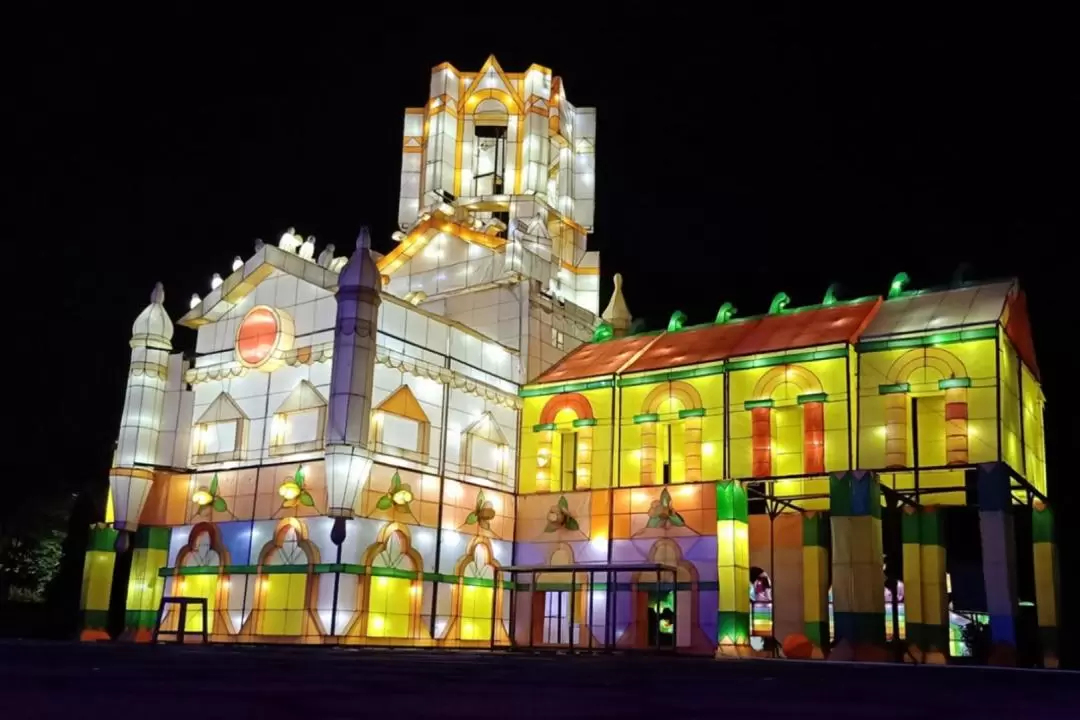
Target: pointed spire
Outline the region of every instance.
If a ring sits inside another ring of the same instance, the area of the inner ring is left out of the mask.
[[[165,297],[164,288],[162,282],[157,282],[154,287],[151,294],[151,303],[158,305],[163,305]]]
[[[623,278],[619,272],[614,275],[614,290],[608,304],[601,317],[605,321],[611,325],[615,337],[620,337],[626,335],[630,328],[633,319],[622,292]]]
[[[142,310],[133,323],[131,343],[131,347],[148,347],[152,348],[170,350],[173,331],[173,325],[163,306],[165,296],[163,284],[159,282],[155,286],[150,297],[150,303]]]
[[[350,288],[365,288],[380,291],[382,284],[381,279],[375,262],[371,255],[370,248],[371,244],[369,229],[365,226],[360,229],[356,242],[356,248],[349,260],[342,269],[338,281],[339,289]]]

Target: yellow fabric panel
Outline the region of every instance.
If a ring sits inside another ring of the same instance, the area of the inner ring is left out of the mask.
[[[717,522],[717,529],[719,610],[749,612],[749,530],[747,524],[739,521],[725,520]]]
[[[773,426],[772,453],[773,475],[796,475],[804,473],[803,447],[804,443],[803,420],[803,410],[799,405],[773,409],[771,416]]]
[[[411,589],[413,581],[405,578],[373,577],[370,581],[369,615],[367,636],[372,637],[405,638],[410,636],[412,607],[411,600]]]
[[[408,386],[403,385],[396,390],[378,406],[378,410],[426,424],[430,422],[416,398]]]
[[[461,622],[461,640],[487,640],[491,639],[494,589],[490,588],[466,585],[462,587]]]
[[[946,563],[945,548],[939,545],[921,545],[921,574],[923,590],[922,605],[923,623],[937,625],[944,625],[947,621],[948,603],[946,589]],[[907,603],[908,620],[911,620],[911,604],[910,599]]]
[[[804,619],[808,622],[824,620],[827,616],[828,612],[826,595],[829,575],[829,557],[827,548],[815,546],[804,546],[803,552]]]
[[[886,436],[885,429],[885,396],[878,394],[878,387],[874,386],[872,395],[864,395],[866,388],[864,383],[860,391],[859,444],[859,454],[858,463],[859,467],[876,468],[885,467]]]
[[[903,573],[906,622],[923,623],[922,602],[923,595],[922,587],[921,545],[914,543],[906,543],[902,545],[903,565]]]
[[[997,392],[995,387],[971,387],[968,392],[968,408],[969,462],[976,463],[996,461],[998,456],[997,445],[997,414],[996,410]]]
[[[1002,330],[999,341],[1001,372],[1000,381],[1002,390],[1000,411],[1003,445],[1002,452],[1005,461],[1013,468],[1022,471],[1023,467],[1023,451],[1020,438],[1020,430],[1022,414],[1020,404],[1019,361],[1015,350]]]
[[[702,480],[717,480],[723,478],[723,465],[724,451],[723,442],[724,432],[722,415],[703,417],[702,432]]]
[[[82,597],[82,608],[88,610],[108,610],[110,603],[111,587],[115,563],[115,553],[103,551],[88,551],[86,555],[84,566]]]
[[[1044,403],[1041,387],[1025,365],[1022,369],[1022,377],[1025,467],[1026,479],[1045,494],[1046,484],[1043,407]]]
[[[848,438],[850,434],[848,424],[846,399],[834,399],[831,395],[829,399],[824,405],[825,441],[825,471],[844,470],[848,469]]]
[[[884,612],[882,558],[880,520],[868,516],[860,517],[836,517],[832,519],[834,561],[833,570],[833,589],[835,609],[844,612]]]
[[[975,380],[988,378],[994,379],[996,374],[995,341],[991,339],[984,339],[948,345],[942,348],[951,352],[962,362],[967,371],[967,375]]]
[[[303,613],[306,599],[308,576],[299,574],[284,574],[268,576],[261,581],[263,597],[262,613],[259,619],[259,633],[269,635],[301,635],[303,628]]]
[[[945,410],[944,396],[940,395],[917,398],[918,426],[919,467],[930,467],[946,465]],[[910,442],[911,434],[909,434],[909,445],[908,466],[914,465],[913,449]]]
[[[105,518],[104,523],[110,524],[115,522],[115,511],[111,492],[106,492],[106,498],[107,500],[106,505]]]
[[[1055,570],[1056,549],[1054,544],[1042,542],[1033,545],[1035,574],[1037,615],[1039,627],[1053,627],[1057,625],[1057,592]]]
[[[183,576],[181,587],[181,596],[191,598],[205,598],[207,602],[208,633],[212,633],[214,629],[214,615],[218,585],[218,575],[193,575],[191,576]],[[185,626],[185,632],[202,632],[202,610],[200,606],[190,605],[186,609]]]
[[[167,550],[152,548],[136,548],[133,553],[128,585],[126,606],[128,610],[156,611],[159,607],[164,581],[158,574],[159,569],[168,565]]]

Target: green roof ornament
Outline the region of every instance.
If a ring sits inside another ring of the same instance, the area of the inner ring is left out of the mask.
[[[669,321],[667,328],[667,332],[676,332],[682,330],[684,327],[688,318],[686,314],[680,310],[676,310],[672,315]]]
[[[730,302],[724,302],[719,309],[715,320],[715,324],[725,324],[731,321],[733,317],[737,312],[737,308]]]
[[[775,295],[770,305],[769,314],[781,314],[790,303],[790,297],[785,292],[781,291]]]
[[[888,299],[892,299],[902,295],[906,286],[911,280],[906,272],[899,272],[894,277],[890,285],[888,295]]]
[[[592,338],[592,343],[598,343],[607,341],[612,339],[614,335],[614,332],[611,324],[607,322],[601,322],[595,329]]]
[[[839,289],[839,283],[834,282],[828,286],[827,290],[822,303],[825,306],[830,306],[836,304],[837,300],[836,295]]]

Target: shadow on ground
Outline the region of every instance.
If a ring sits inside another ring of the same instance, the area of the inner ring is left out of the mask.
[[[3,687],[4,718],[78,717],[183,718],[187,720],[252,717],[322,720],[371,717],[375,713],[392,713],[396,717],[546,717],[557,720],[573,717],[673,718],[740,717],[907,718],[932,715],[941,719],[1005,717],[1073,717],[1080,704],[1080,676],[1072,673],[987,669],[837,664],[763,660],[719,661],[685,658],[600,656],[581,657],[302,648],[223,646],[149,646],[39,642],[0,644],[0,683]]]

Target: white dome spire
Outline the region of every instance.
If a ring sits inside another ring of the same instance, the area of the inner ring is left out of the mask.
[[[146,347],[167,350],[172,350],[171,340],[174,330],[173,325],[163,306],[165,295],[163,285],[159,282],[155,286],[150,299],[150,303],[137,317],[132,327],[131,347]]]
[[[633,319],[622,292],[623,276],[617,272],[614,276],[614,290],[607,306],[602,315],[602,320],[610,324],[616,337],[625,335],[629,330]]]

